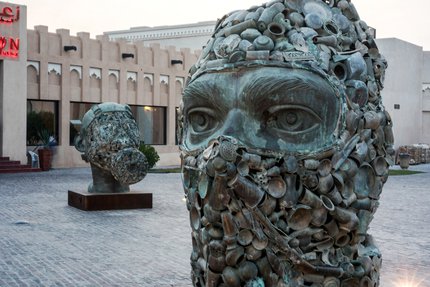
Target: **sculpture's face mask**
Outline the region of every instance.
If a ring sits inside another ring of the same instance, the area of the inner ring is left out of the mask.
[[[109,111],[97,114],[88,126],[83,130],[81,135],[77,138],[76,144],[78,149],[84,153],[85,160],[98,167],[111,173],[115,179],[124,184],[130,184],[138,182],[146,175],[146,159],[142,153],[138,150],[139,144],[139,131],[136,123],[132,117],[130,112],[116,111]]]
[[[356,114],[348,110],[345,96],[325,78],[306,70],[269,67],[261,67],[242,71],[226,71],[204,74],[190,83],[185,90],[183,100],[183,180],[191,222],[193,245],[192,261],[194,285],[199,286],[217,286],[223,282],[228,286],[243,286],[252,282],[272,286],[283,283],[292,286],[315,283],[352,284],[377,282],[381,256],[366,231],[376,209],[383,182],[387,179],[388,165],[380,132],[388,123],[385,113],[376,114],[377,120],[371,120],[371,113]]]

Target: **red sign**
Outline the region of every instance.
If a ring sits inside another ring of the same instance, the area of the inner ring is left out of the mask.
[[[6,57],[13,58],[17,58],[19,54],[19,38],[9,38],[0,36],[0,55]]]
[[[8,24],[13,23],[18,21],[20,16],[20,8],[21,7],[17,6],[14,8],[8,6],[4,6],[6,7],[3,7],[1,12],[0,15],[0,24]]]
[[[20,6],[7,3],[0,2],[0,59],[2,58],[17,59],[19,56],[19,50],[20,40],[19,35],[20,29],[19,25],[20,13]]]

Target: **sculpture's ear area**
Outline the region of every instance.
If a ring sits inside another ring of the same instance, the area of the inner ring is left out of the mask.
[[[83,141],[83,139],[81,135],[80,134],[75,137],[74,142],[75,148],[79,151],[83,153],[84,152],[85,152]]]

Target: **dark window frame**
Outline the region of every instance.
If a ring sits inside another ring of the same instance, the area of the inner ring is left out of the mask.
[[[54,133],[53,138],[54,136],[56,143],[53,145],[61,145],[60,138],[61,138],[59,134],[60,130],[59,126],[60,120],[60,116],[59,101],[57,100],[47,100],[31,99],[27,99],[27,117],[26,138],[26,145],[29,146],[34,146],[28,144],[28,114],[33,110],[32,106],[32,102],[38,102],[53,103],[54,105],[53,109],[54,111],[54,126],[53,131]]]
[[[129,105],[133,113],[133,117],[134,117],[136,121],[136,114],[135,116],[133,107],[139,107],[143,109],[146,107],[153,108],[159,108],[164,110],[163,121],[163,128],[162,139],[162,143],[147,143],[144,138],[144,143],[147,144],[155,146],[160,146],[167,145],[167,113],[168,111],[166,106],[161,106],[141,105]],[[137,124],[139,124],[137,121]]]

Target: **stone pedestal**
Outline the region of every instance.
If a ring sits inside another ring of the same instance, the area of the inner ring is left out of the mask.
[[[152,208],[152,193],[131,192],[121,193],[96,193],[80,192],[68,190],[68,205],[85,211],[108,210],[131,209],[135,209]]]

